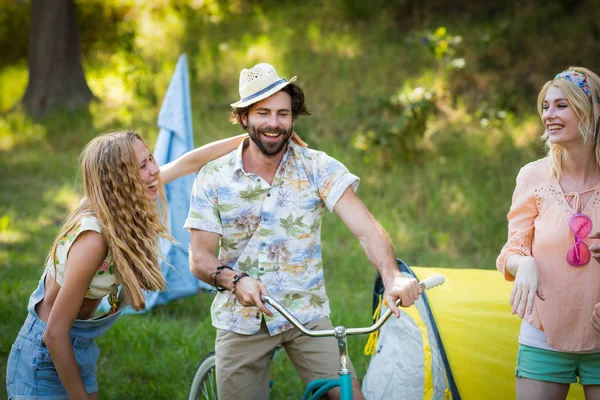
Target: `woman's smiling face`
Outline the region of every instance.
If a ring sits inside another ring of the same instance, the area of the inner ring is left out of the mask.
[[[149,151],[144,143],[138,139],[135,139],[132,144],[133,149],[140,168],[140,175],[142,182],[146,185],[148,198],[155,201],[159,199],[158,189],[158,177],[160,170],[156,164],[152,155]]]
[[[561,89],[555,86],[550,86],[544,98],[542,106],[542,121],[548,135],[548,139],[551,143],[560,145],[565,147],[565,145],[583,143],[583,138],[579,131],[579,119],[570,103],[567,100]]]

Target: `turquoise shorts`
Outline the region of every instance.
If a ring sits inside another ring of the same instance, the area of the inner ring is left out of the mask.
[[[578,382],[583,385],[595,385],[600,384],[600,353],[592,353],[588,354],[560,352],[541,349],[524,345],[519,345],[516,372],[517,377],[550,382],[569,384]]]

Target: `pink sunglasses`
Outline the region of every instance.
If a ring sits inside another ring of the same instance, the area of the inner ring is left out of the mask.
[[[569,220],[569,227],[575,238],[575,242],[568,251],[566,259],[569,264],[577,267],[586,265],[591,260],[591,254],[588,245],[582,241],[591,233],[592,227],[592,221],[590,217],[584,214],[579,213],[571,216]]]

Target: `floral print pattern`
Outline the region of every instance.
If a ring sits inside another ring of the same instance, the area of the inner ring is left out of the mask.
[[[344,165],[322,152],[303,148],[290,143],[271,185],[258,176],[244,171],[241,157],[244,146],[243,142],[237,150],[206,165],[197,175],[191,197],[191,207],[185,227],[221,234],[219,261],[237,271],[243,271],[264,284],[272,297],[286,305],[303,324],[329,315],[329,305],[324,284],[321,249],[321,222],[325,207],[332,211],[337,201],[348,187],[358,188],[359,179],[348,171]],[[242,334],[252,334],[258,331],[263,317],[256,307],[242,307],[229,292],[217,293],[211,309],[213,325],[218,328]],[[286,319],[274,312],[274,318],[265,317],[270,334],[276,334],[291,328]]]
[[[54,260],[48,262],[46,268],[49,274],[53,277],[60,286],[64,279],[68,253],[70,248],[80,234],[86,231],[90,230],[101,233],[101,228],[96,218],[91,214],[83,215],[80,221],[59,241]],[[108,294],[117,292],[118,286],[114,272],[114,267],[111,253],[109,251],[105,259],[97,271],[87,291],[85,297],[95,299],[100,299]]]
[[[103,275],[106,273],[108,273],[110,275],[114,275],[113,265],[108,263],[107,261],[104,261],[98,270],[97,275]]]

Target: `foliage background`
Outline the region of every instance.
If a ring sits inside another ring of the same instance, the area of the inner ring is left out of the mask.
[[[30,3],[23,0],[0,0],[0,316],[0,372],[4,373],[10,347],[25,316],[26,302],[40,275],[45,255],[62,220],[82,196],[76,169],[78,154],[87,141],[102,131],[135,128],[152,146],[157,136],[156,116],[179,54],[189,55],[196,145],[239,133],[227,120],[230,102],[237,100],[238,71],[264,61],[273,63],[282,77],[298,76],[313,115],[297,121],[296,129],[309,144],[341,160],[362,179],[359,195],[388,231],[398,255],[411,265],[494,269],[495,258],[506,237],[506,216],[517,172],[522,165],[542,156],[541,127],[534,102],[543,83],[569,65],[582,65],[600,71],[600,8],[594,0],[489,2],[437,0],[313,0],[301,3],[289,0],[177,0],[155,1],[127,0],[76,0],[82,55],[89,86],[100,100],[81,112],[59,111],[41,121],[28,118],[17,104],[27,85],[26,53]],[[212,294],[203,293],[150,311],[143,316],[126,316],[98,342],[103,351],[97,371],[103,398],[184,398],[197,361],[213,347],[214,332],[208,315]],[[326,216],[323,229],[325,268],[334,322],[352,326],[369,324],[374,273],[355,238],[335,216]],[[297,398],[302,386],[285,357],[278,357],[273,373],[275,381],[272,398]],[[361,350],[367,338],[352,338],[349,350],[360,377],[369,363]]]

